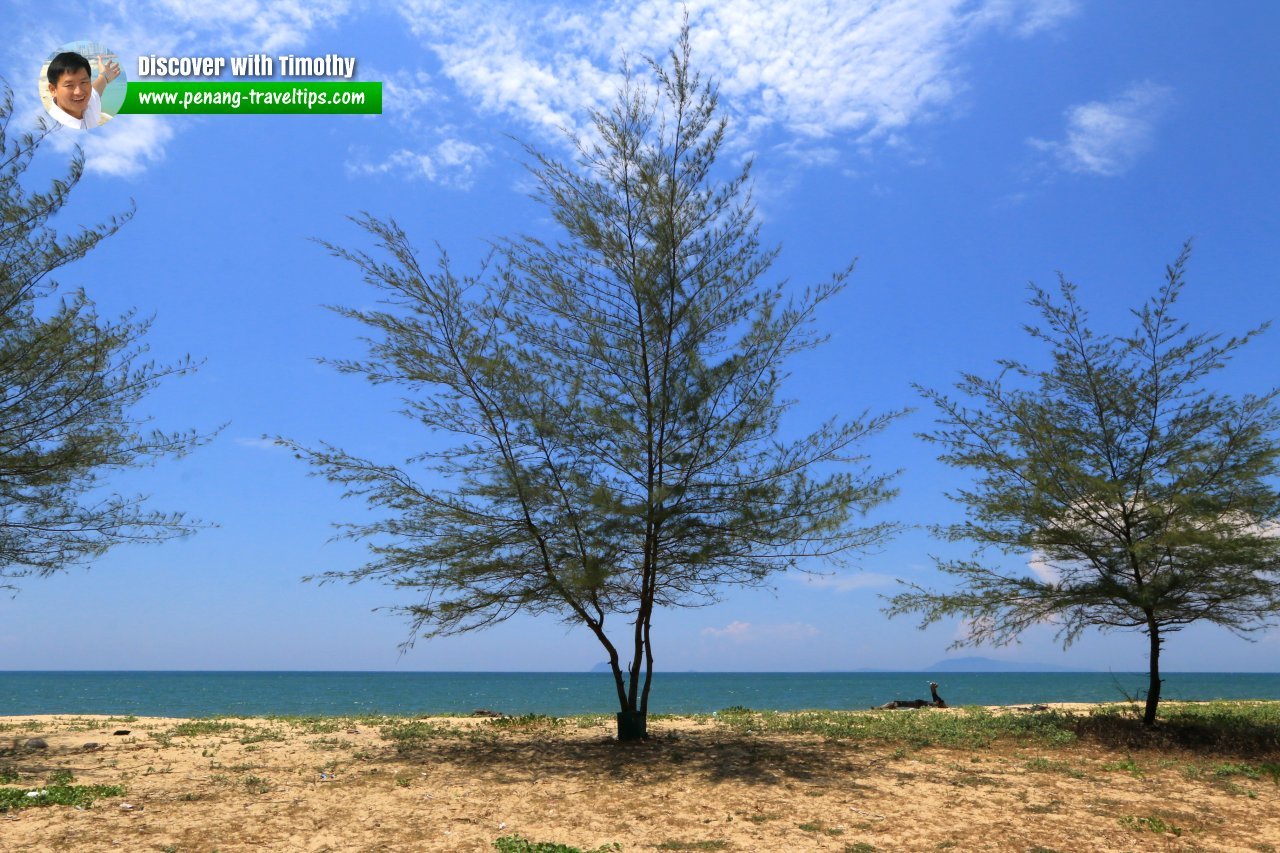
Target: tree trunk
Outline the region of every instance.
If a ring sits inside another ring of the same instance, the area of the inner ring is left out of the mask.
[[[630,691],[623,689],[624,681],[620,666],[612,661],[615,681],[619,688],[620,710],[616,715],[618,741],[623,742],[647,739],[647,708],[636,706],[638,697],[636,688],[639,666],[638,662],[633,661],[629,670]]]
[[[620,695],[620,711],[616,714],[617,728],[617,740],[622,742],[647,739],[647,709],[643,707],[637,708],[637,694],[633,691]],[[620,682],[621,678],[621,671],[615,671],[615,676]],[[638,667],[633,663],[633,669]]]
[[[617,713],[617,737],[619,742],[637,741],[647,739],[647,714],[633,710],[624,710]]]
[[[1144,726],[1150,727],[1155,724],[1162,683],[1159,672],[1159,659],[1162,642],[1158,624],[1154,619],[1153,614],[1147,613],[1147,631],[1150,643],[1149,656],[1149,681],[1143,722]]]

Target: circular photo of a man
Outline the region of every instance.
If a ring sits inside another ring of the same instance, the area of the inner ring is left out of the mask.
[[[41,70],[40,87],[41,99],[50,116],[61,124],[74,129],[92,129],[100,126],[114,117],[124,100],[127,83],[116,53],[100,43],[89,41],[79,41],[65,44],[49,55]]]

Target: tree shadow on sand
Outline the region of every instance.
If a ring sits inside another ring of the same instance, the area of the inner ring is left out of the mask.
[[[514,784],[596,776],[621,781],[659,783],[690,778],[706,782],[734,781],[753,785],[776,785],[791,782],[822,783],[855,778],[871,771],[874,763],[860,753],[857,744],[801,739],[781,739],[710,730],[661,734],[644,741],[620,743],[608,737],[567,736],[559,732],[506,732],[498,735],[463,737],[439,736],[414,740],[401,739],[381,756],[380,760],[435,765],[446,764],[473,777],[497,784]]]

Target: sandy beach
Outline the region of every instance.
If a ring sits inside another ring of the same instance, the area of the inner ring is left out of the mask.
[[[983,850],[1016,851],[1153,850],[1273,851],[1280,848],[1280,778],[1269,770],[1280,755],[1224,756],[1167,748],[1130,749],[1082,739],[1062,745],[1003,739],[975,747],[923,746],[735,729],[711,716],[655,719],[646,742],[620,745],[612,740],[613,722],[605,718],[259,719],[186,720],[81,716],[0,717],[4,787],[40,792],[54,785],[111,786],[88,806],[46,805],[0,811],[0,851],[348,851],[491,850],[503,836],[562,843],[583,850]]]

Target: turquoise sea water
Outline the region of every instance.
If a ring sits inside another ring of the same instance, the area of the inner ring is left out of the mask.
[[[614,712],[618,707],[611,675],[594,673],[184,672],[0,672],[0,715],[91,713],[146,716],[422,714],[467,713],[482,708],[513,714],[540,713],[554,715]],[[1147,675],[1136,673],[907,673],[656,673],[650,701],[650,713],[705,713],[736,705],[777,710],[865,708],[894,699],[929,698],[929,678],[940,682],[940,695],[951,705],[1123,701],[1126,696],[1143,696]],[[1167,673],[1162,697],[1173,700],[1260,699],[1280,700],[1280,673]]]

